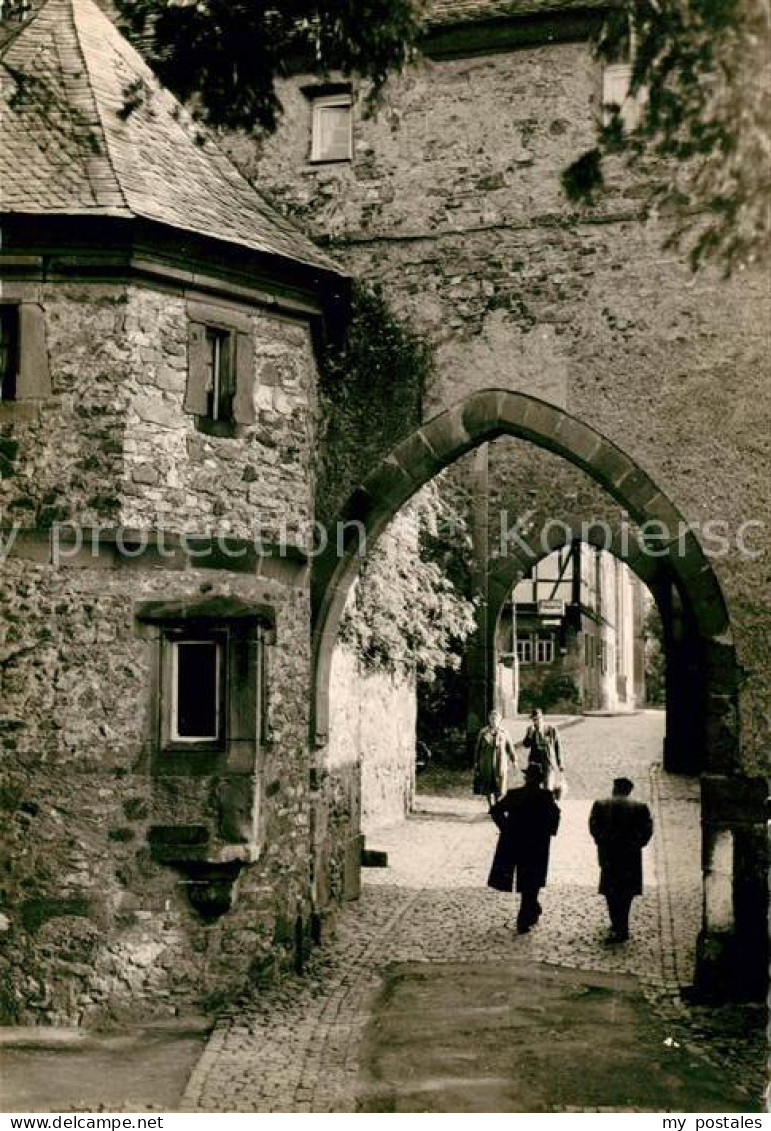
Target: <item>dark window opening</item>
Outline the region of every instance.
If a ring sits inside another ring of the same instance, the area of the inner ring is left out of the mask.
[[[203,640],[178,640],[173,643],[172,689],[173,699],[171,741],[206,742],[220,742],[222,738],[223,705],[222,700],[224,652],[222,641],[213,639]]]
[[[17,397],[17,382],[19,362],[19,323],[18,306],[0,306],[0,401],[15,401]]]

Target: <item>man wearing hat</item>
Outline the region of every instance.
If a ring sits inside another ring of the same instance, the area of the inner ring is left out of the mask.
[[[543,789],[543,771],[539,765],[530,763],[525,770],[525,785],[507,792],[501,800],[490,809],[491,816],[501,831],[488,880],[488,886],[500,891],[512,891],[516,871],[516,889],[521,897],[516,930],[521,934],[527,933],[537,922],[543,912],[537,896],[547,880],[551,836],[556,834],[560,819],[560,811],[551,792]]]
[[[631,800],[630,795],[635,785],[627,777],[614,778],[612,797],[594,802],[589,819],[589,830],[597,845],[600,870],[599,892],[605,896],[612,928],[607,943],[622,943],[629,939],[629,916],[633,897],[642,894],[642,849],[650,840],[653,834],[653,823],[650,811],[646,804]]]

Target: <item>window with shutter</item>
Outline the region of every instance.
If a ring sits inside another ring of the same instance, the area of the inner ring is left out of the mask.
[[[22,301],[3,304],[0,308],[0,401],[9,402],[41,399],[50,395],[50,375],[46,339],[45,313],[40,303]]]
[[[0,401],[16,401],[18,366],[18,345],[19,331],[18,306],[0,306]]]
[[[352,102],[351,95],[346,93],[314,98],[312,108],[312,130],[311,161],[318,162],[350,161],[352,157]]]

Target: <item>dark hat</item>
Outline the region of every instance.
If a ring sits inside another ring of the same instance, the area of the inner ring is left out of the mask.
[[[634,784],[628,777],[620,777],[613,779],[613,791],[625,795],[630,794],[634,788]]]
[[[542,783],[544,776],[543,768],[537,763],[529,763],[524,771],[525,780],[528,782],[533,782]]]

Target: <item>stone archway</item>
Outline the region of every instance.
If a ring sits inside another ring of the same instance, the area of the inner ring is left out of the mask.
[[[404,503],[437,473],[477,446],[504,434],[524,439],[559,455],[588,474],[617,501],[640,527],[656,524],[658,534],[651,544],[657,562],[664,563],[686,614],[694,641],[698,643],[698,658],[703,676],[702,716],[704,757],[701,768],[729,772],[737,763],[738,723],[736,660],[725,601],[713,569],[683,516],[638,464],[601,433],[557,407],[524,394],[502,390],[489,390],[475,393],[433,418],[400,443],[353,492],[338,518],[338,528],[314,563],[314,682],[313,727],[315,744],[322,747],[327,739],[329,711],[329,685],[332,657],[346,598],[357,573],[362,532],[371,545]]]
[[[684,517],[641,467],[601,433],[557,407],[521,393],[495,389],[477,392],[436,416],[397,445],[350,495],[324,552],[315,558],[312,585],[314,624],[312,729],[318,757],[311,776],[315,791],[313,826],[315,899],[319,908],[329,902],[328,875],[357,872],[361,841],[359,830],[344,819],[328,820],[337,787],[334,780],[324,787],[323,748],[328,744],[329,690],[333,655],[347,596],[357,574],[362,534],[370,546],[406,502],[438,472],[481,444],[505,435],[527,440],[562,457],[583,471],[621,505],[636,525],[657,524],[658,533],[643,542],[665,569],[667,591],[682,625],[686,625],[690,660],[699,671],[699,770],[702,774],[703,823],[704,917],[699,943],[698,980],[709,989],[737,983],[731,971],[742,936],[754,940],[756,898],[741,912],[736,876],[725,868],[723,791],[733,795],[739,772],[738,669],[727,608],[715,573]],[[753,954],[753,970],[762,971],[762,962]]]

